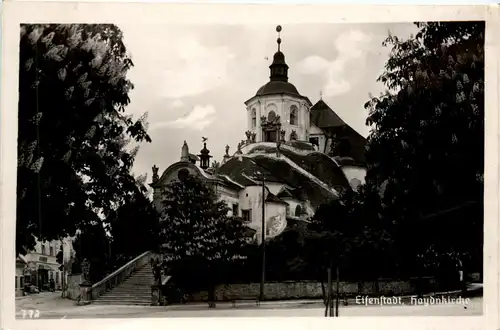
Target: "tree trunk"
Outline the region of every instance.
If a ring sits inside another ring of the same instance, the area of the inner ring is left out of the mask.
[[[208,293],[209,307],[212,308],[216,308],[215,297],[215,285],[211,284],[210,285],[208,289]]]
[[[332,293],[331,286],[331,267],[329,266],[327,270],[327,302],[325,305],[325,317],[331,316],[331,297]]]
[[[338,317],[339,315],[339,300],[340,284],[339,271],[339,267],[337,264],[336,269],[336,292],[335,311],[335,316]]]
[[[64,298],[66,297],[66,270],[67,269],[63,268],[62,277],[61,281],[62,287],[61,297]]]
[[[422,288],[423,280],[422,271],[419,271],[417,277],[417,296],[420,298],[424,297],[423,296],[423,292]]]
[[[327,299],[328,301],[326,293],[325,284],[323,278],[321,278],[321,282],[322,296],[323,302],[326,307],[327,305]]]

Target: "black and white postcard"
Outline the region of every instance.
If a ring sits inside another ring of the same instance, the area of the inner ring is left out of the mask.
[[[2,92],[2,313],[5,329],[33,329],[49,318],[52,325],[70,328],[81,326],[147,328],[216,326],[216,321],[243,328],[276,321],[303,328],[315,319],[320,325],[351,328],[384,326],[469,328],[485,323],[493,330],[498,320],[498,34],[498,13],[494,7],[417,7],[127,4],[9,3],[5,5]]]

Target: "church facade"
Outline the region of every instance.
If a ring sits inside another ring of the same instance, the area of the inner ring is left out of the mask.
[[[366,140],[346,123],[321,99],[313,105],[308,97],[300,94],[295,86],[288,81],[288,66],[280,49],[281,39],[277,37],[278,49],[270,66],[270,80],[257,90],[255,95],[246,101],[247,130],[233,155],[229,153],[229,145],[219,166],[210,166],[211,155],[205,143],[198,156],[190,153],[187,143],[182,146],[180,160],[166,168],[160,177],[157,166],[153,167],[153,179],[151,186],[154,190],[154,201],[156,208],[161,209],[162,190],[164,186],[188,173],[197,176],[206,182],[228,206],[230,215],[240,216],[255,233],[256,240],[260,242],[263,225],[266,239],[277,236],[293,223],[307,221],[313,216],[317,207],[328,200],[337,197],[341,189],[355,189],[364,182],[366,171],[364,156]],[[277,32],[282,31],[278,25]]]

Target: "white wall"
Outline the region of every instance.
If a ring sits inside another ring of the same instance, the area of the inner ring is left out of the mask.
[[[217,185],[219,186],[216,186],[216,192],[219,196],[219,200],[221,200],[225,202],[229,209],[228,214],[228,216],[233,216],[233,204],[237,204],[239,205],[239,195],[237,191],[231,190],[226,187]],[[240,207],[238,207],[238,214],[234,214],[234,216],[241,216]]]
[[[251,222],[247,225],[256,231],[256,237],[259,242],[261,241],[262,221],[262,186],[249,186],[240,191],[240,210],[251,210]],[[286,204],[278,203],[271,203],[267,202],[264,211],[266,231],[268,230],[267,226],[274,217],[279,216],[286,222]],[[274,193],[278,193],[282,186],[283,185],[274,184],[269,190]],[[267,196],[268,192],[266,190],[265,195]],[[279,234],[279,232],[273,234]]]
[[[295,214],[295,210],[298,205],[301,205],[301,202],[293,198],[285,197],[282,198],[282,200],[286,201],[289,205],[289,214],[290,216],[294,216]]]
[[[24,256],[24,259],[32,266],[36,267],[40,264],[49,265],[53,268],[59,267],[56,257],[62,243],[63,247],[63,262],[69,261],[72,256],[74,251],[73,246],[73,240],[71,237],[63,238],[63,243],[59,240],[46,241],[42,242],[35,238],[36,244],[32,251]],[[56,288],[59,289],[61,288],[63,272],[62,271],[54,270],[49,270],[49,279],[52,277],[56,283]],[[16,268],[16,273],[18,284],[20,284],[19,278],[23,273],[24,265]]]
[[[353,189],[356,189],[357,187],[353,185],[353,179],[357,179],[362,184],[366,183],[365,182],[366,172],[366,168],[355,166],[343,166],[342,169],[347,179],[351,185]]]
[[[286,205],[279,203],[267,203],[265,213],[266,211],[265,217],[266,221],[265,225],[266,237],[271,238],[276,236],[280,234],[284,228],[278,231],[273,230],[273,228],[270,228],[274,219],[273,218],[278,216],[281,221],[286,221]],[[260,237],[261,229],[257,235],[258,241],[260,241]],[[261,228],[262,226],[258,227]]]
[[[262,186],[250,186],[246,187],[239,192],[239,200],[240,214],[242,210],[251,210],[251,222],[247,225],[251,228],[255,229],[260,228],[260,225],[262,217]]]
[[[266,186],[272,194],[276,195],[277,194],[280,192],[284,185],[285,184],[280,183],[268,182],[265,183]]]
[[[63,261],[67,261],[71,259],[73,249],[72,238],[68,237],[63,239],[63,243],[59,240],[46,241],[42,242],[35,238],[36,243],[34,249],[24,257],[28,261],[38,261],[40,255],[47,257],[48,263],[56,263],[56,256],[60,249],[61,244],[63,244]],[[44,249],[41,248],[44,247]]]
[[[318,146],[318,151],[323,152],[325,152],[325,145],[327,142],[326,137],[324,133],[321,129],[314,125],[311,125],[310,130],[310,138],[314,137],[318,138],[319,148]],[[328,146],[329,148],[330,141],[328,141],[328,145],[326,151],[327,152],[329,151]]]

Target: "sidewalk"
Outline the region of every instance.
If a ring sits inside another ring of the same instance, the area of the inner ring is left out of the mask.
[[[100,316],[114,315],[121,317],[120,315],[134,315],[139,316],[145,313],[159,313],[169,311],[177,311],[216,310],[253,309],[260,309],[254,301],[237,301],[234,308],[232,302],[216,302],[216,308],[209,308],[207,303],[193,303],[164,306],[127,306],[105,305],[97,305],[77,306],[75,301],[60,297],[62,292],[41,292],[43,293],[28,296],[16,297],[16,317],[22,317],[22,310],[38,310],[42,318],[52,315],[70,315],[75,314],[99,317]],[[311,308],[322,307],[324,302],[320,299],[302,299],[300,300],[263,301],[259,304],[261,309],[276,309]],[[471,284],[468,288],[468,292],[467,296],[482,296],[483,284]],[[424,295],[424,297],[438,297],[442,296],[451,297],[458,297],[462,295],[460,289],[455,291],[434,293]],[[365,307],[353,297],[348,300],[348,306],[356,306]],[[413,296],[401,296],[403,303],[407,303]],[[340,304],[344,304],[343,299]]]
[[[261,307],[268,308],[289,308],[293,306],[317,305],[323,305],[323,299],[302,299],[300,300],[288,300],[266,301],[259,302]],[[216,302],[216,309],[235,308],[241,307],[250,308],[259,308],[255,301],[246,301],[237,301],[234,308],[232,302],[223,301],[219,302]],[[204,309],[208,309],[208,303],[193,303],[170,305],[163,307],[169,310],[181,310]],[[453,291],[430,293],[422,295],[423,298],[434,297],[434,298],[441,297],[455,298],[463,296],[461,290],[453,290]],[[467,293],[467,297],[472,296],[482,296],[483,284],[481,283],[472,283],[468,285]],[[411,299],[416,297],[416,295],[403,295],[405,296],[400,296],[403,303],[409,303]],[[360,305],[360,301],[356,301],[356,298],[347,298],[347,305]],[[339,303],[344,304],[344,300],[342,298]],[[360,295],[360,297],[365,297],[364,295]]]
[[[75,307],[76,304],[75,301],[61,297],[61,291],[57,291],[55,292],[42,292],[38,294],[33,294],[26,296],[16,297],[15,303],[16,307],[16,312],[20,312],[22,310],[30,310],[49,311],[58,310],[62,308],[66,308]]]

